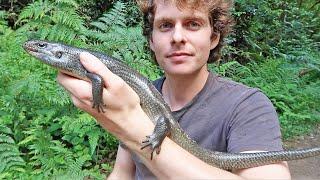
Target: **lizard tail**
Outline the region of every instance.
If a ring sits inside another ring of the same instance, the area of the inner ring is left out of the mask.
[[[254,167],[259,166],[276,163],[284,161],[288,161],[301,159],[320,155],[320,147],[316,147],[314,148],[302,149],[298,150],[278,151],[261,152],[253,153],[227,153],[215,152],[211,155],[213,158],[215,162],[213,163],[215,164],[220,168],[229,170],[236,169],[240,169]]]

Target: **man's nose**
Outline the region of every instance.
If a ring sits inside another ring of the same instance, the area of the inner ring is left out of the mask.
[[[185,33],[183,27],[181,25],[177,24],[174,29],[172,36],[172,42],[173,44],[178,43],[185,43],[186,41]]]

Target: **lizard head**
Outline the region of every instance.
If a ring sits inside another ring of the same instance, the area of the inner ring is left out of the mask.
[[[79,55],[82,50],[78,48],[71,47],[63,44],[39,40],[31,40],[24,43],[23,47],[28,53],[37,58],[44,63],[49,65],[63,72],[72,76],[81,77],[83,77],[86,71],[80,62]]]

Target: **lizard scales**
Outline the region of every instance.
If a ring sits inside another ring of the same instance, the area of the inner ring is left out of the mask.
[[[26,51],[43,62],[67,74],[78,78],[92,81],[93,85],[93,97],[96,89],[102,89],[100,84],[96,85],[87,72],[80,62],[79,55],[82,52],[88,52],[94,55],[114,73],[122,78],[138,95],[140,99],[142,108],[151,120],[156,126],[154,131],[155,139],[149,139],[144,147],[149,146],[154,150],[160,146],[163,139],[170,132],[169,138],[186,150],[200,159],[209,164],[216,167],[227,170],[247,168],[285,161],[295,160],[320,155],[320,147],[306,149],[283,151],[277,151],[250,153],[231,153],[212,151],[202,148],[185,133],[172,115],[169,107],[163,99],[161,95],[147,78],[144,77],[120,61],[104,54],[84,49],[73,47],[67,45],[38,40],[26,41],[23,46]],[[99,103],[103,103],[101,97],[94,98],[95,107],[100,111]]]

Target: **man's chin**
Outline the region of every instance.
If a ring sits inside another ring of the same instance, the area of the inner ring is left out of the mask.
[[[186,69],[173,69],[165,71],[166,73],[167,74],[171,76],[185,76],[190,75],[195,73],[196,72]]]
[[[203,70],[207,71],[207,67],[205,66],[201,68],[197,68],[189,65],[187,64],[180,64],[182,65],[171,66],[164,69],[165,73],[170,76],[186,76],[195,75],[199,73],[203,72]]]

